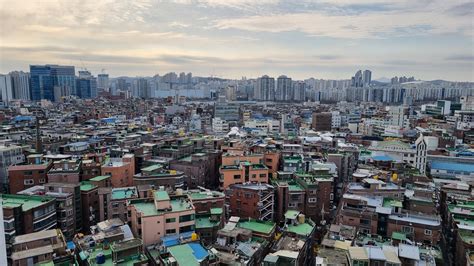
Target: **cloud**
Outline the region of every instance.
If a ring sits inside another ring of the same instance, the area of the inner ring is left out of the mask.
[[[0,72],[7,72],[13,69],[27,69],[29,64],[59,63],[80,65],[81,60],[90,68],[108,68],[110,74],[131,75],[153,74],[158,72],[187,70],[200,73],[210,73],[212,69],[222,69],[222,73],[236,77],[258,75],[262,73],[287,74],[291,76],[327,75],[332,78],[338,77],[347,78],[358,67],[373,67],[377,76],[390,76],[392,70],[423,74],[432,76],[472,78],[472,69],[466,69],[466,62],[472,61],[473,32],[472,19],[472,0],[303,0],[299,1],[283,0],[108,0],[87,0],[77,1],[55,0],[34,1],[24,0],[0,0],[0,33],[2,37],[0,48]],[[450,51],[456,51],[456,55],[450,55]]]
[[[248,31],[278,33],[293,31],[301,32],[311,36],[351,39],[370,38],[377,38],[385,36],[412,37],[418,35],[440,34],[461,32],[467,35],[472,34],[472,28],[466,28],[470,22],[467,20],[463,21],[453,17],[444,16],[434,20],[433,14],[424,12],[400,14],[389,12],[372,14],[371,16],[353,16],[329,15],[318,13],[306,13],[260,16],[256,16],[232,19],[222,19],[216,21],[214,27],[221,30],[234,29]]]
[[[172,27],[182,28],[186,28],[190,26],[189,24],[183,23],[176,21],[174,21],[170,23],[169,26]]]
[[[472,20],[472,18],[474,15],[474,2],[470,1],[469,2],[454,6],[452,8],[448,9],[448,13],[450,13],[456,16],[469,16]]]
[[[446,57],[445,59],[451,61],[464,61],[472,63],[474,62],[474,55],[472,54],[468,54],[464,55],[455,55]]]

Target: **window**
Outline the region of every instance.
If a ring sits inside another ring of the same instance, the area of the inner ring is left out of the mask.
[[[24,171],[24,175],[32,175],[32,171]]]
[[[176,218],[167,218],[166,221],[166,223],[172,223],[176,222]]]
[[[34,180],[32,179],[25,179],[24,181],[24,185],[33,185],[34,184]]]
[[[308,198],[308,202],[310,203],[314,203],[317,202],[317,198]]]
[[[42,184],[46,183],[45,179],[44,178],[40,178],[42,179],[39,179],[39,183]]]
[[[241,175],[234,175],[234,179],[241,179]]]
[[[192,225],[188,226],[180,227],[180,233],[188,232],[190,231],[194,231],[194,225]]]
[[[175,234],[176,233],[176,229],[167,229],[166,232],[166,234]]]
[[[261,178],[265,178],[266,176],[266,174],[260,174],[259,177]]]
[[[414,232],[414,228],[409,226],[402,226],[402,232],[408,234],[412,234]]]
[[[255,179],[256,178],[256,174],[252,174],[252,178]]]
[[[368,266],[368,261],[365,261],[353,260],[353,266]]]
[[[370,220],[366,219],[360,219],[360,224],[365,225],[370,225]]]
[[[291,208],[298,206],[297,205],[297,203],[288,203],[288,207]]]
[[[194,220],[194,216],[193,214],[189,214],[189,215],[180,216],[179,218],[179,222],[182,223],[182,222],[186,222]]]
[[[424,232],[425,235],[430,236],[432,235],[432,231],[428,229],[425,229]]]

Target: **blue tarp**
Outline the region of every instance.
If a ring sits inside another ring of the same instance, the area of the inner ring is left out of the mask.
[[[460,163],[452,162],[434,161],[432,162],[431,163],[431,169],[436,169],[440,170],[453,171],[467,172],[474,173],[474,164]]]

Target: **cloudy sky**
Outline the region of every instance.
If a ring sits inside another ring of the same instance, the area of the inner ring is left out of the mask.
[[[141,76],[185,71],[204,76],[210,75],[234,78],[285,74],[296,79],[311,78],[349,78],[358,69],[371,69],[375,78],[408,75],[423,79],[441,79],[467,81],[474,81],[474,2],[470,0],[284,0],[134,0],[124,1],[102,0],[0,0],[0,74],[15,70],[28,70],[30,64],[63,64],[74,65],[78,68],[85,67],[96,74],[103,69],[112,76],[126,75]]]

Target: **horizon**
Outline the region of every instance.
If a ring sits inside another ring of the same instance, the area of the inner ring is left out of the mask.
[[[152,76],[157,73],[165,73],[183,69],[198,76],[212,76],[236,79],[243,77],[259,77],[258,73],[276,76],[283,74],[298,80],[310,77],[335,80],[348,79],[359,69],[370,69],[377,79],[398,76],[411,76],[423,80],[444,80],[466,82],[474,82],[474,51],[472,22],[474,3],[466,0],[438,1],[353,0],[311,0],[294,3],[290,1],[266,0],[255,3],[249,0],[184,0],[162,1],[145,0],[132,2],[112,1],[86,1],[74,2],[55,0],[37,2],[4,0],[0,4],[2,40],[0,47],[0,72],[5,73],[16,70],[26,70],[30,64],[48,64],[73,65],[77,68],[86,68],[94,73],[100,73],[102,69],[111,76]]]

